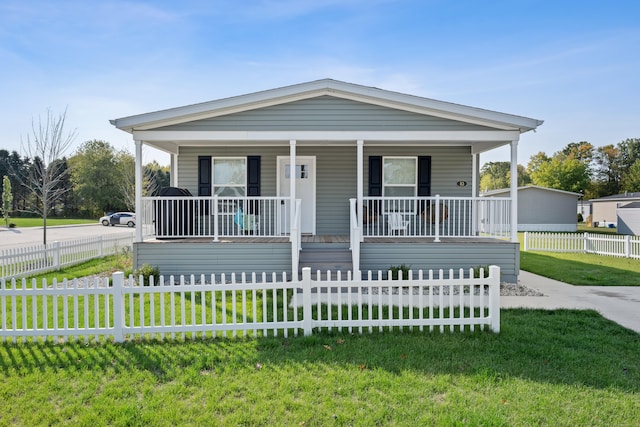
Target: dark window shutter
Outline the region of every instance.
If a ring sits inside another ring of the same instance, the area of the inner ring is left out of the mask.
[[[381,156],[369,156],[369,177],[368,196],[382,196],[382,168],[383,168]]]
[[[198,196],[212,196],[212,161],[211,156],[198,156]]]
[[[426,197],[431,196],[431,156],[418,156],[418,196]]]
[[[247,156],[247,196],[260,196],[261,190],[260,186],[261,164],[261,156]]]

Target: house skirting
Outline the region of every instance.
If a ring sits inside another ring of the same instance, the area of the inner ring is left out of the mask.
[[[146,264],[158,267],[161,275],[200,275],[242,273],[291,274],[291,244],[285,241],[268,243],[250,242],[222,242],[214,243],[209,240],[199,242],[174,240],[134,243],[134,264],[136,268]],[[483,240],[430,243],[403,242],[399,239],[392,242],[366,242],[361,244],[360,268],[364,275],[369,270],[374,272],[388,270],[391,266],[408,265],[412,270],[467,269],[480,266],[497,265],[501,268],[501,280],[516,283],[519,270],[519,244],[506,241],[490,239]]]
[[[469,242],[463,241],[454,243],[446,242],[427,244],[397,243],[365,243],[361,245],[361,258],[360,267],[362,272],[369,271],[387,270],[391,267],[404,264],[414,271],[420,270],[459,269],[467,269],[480,266],[497,265],[501,268],[501,281],[516,283],[520,265],[519,260],[520,244],[511,242],[494,240],[488,240],[484,242],[478,241]]]

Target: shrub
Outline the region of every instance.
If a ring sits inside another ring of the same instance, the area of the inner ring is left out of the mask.
[[[402,277],[403,279],[407,279],[409,275],[410,265],[400,264],[402,265],[394,266],[390,266],[388,270],[390,272],[392,280],[398,280],[399,274],[399,272],[402,272]]]
[[[480,278],[480,272],[482,268],[484,271],[484,277],[487,277],[489,274],[489,265],[479,265],[473,267],[473,277],[476,278]]]
[[[577,222],[584,222],[584,221],[583,217],[581,213],[578,213],[577,216]]]
[[[150,282],[149,277],[153,276],[155,285],[159,285],[159,268],[156,266],[152,266],[148,264],[143,264],[140,268],[136,269],[133,273],[134,278],[137,279],[142,275],[143,277],[143,286],[149,286]]]

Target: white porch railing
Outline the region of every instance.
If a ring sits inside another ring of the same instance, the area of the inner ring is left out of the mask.
[[[363,237],[433,237],[437,243],[441,237],[450,237],[463,238],[470,237],[509,238],[511,230],[511,198],[436,197],[363,197],[363,222],[362,233]],[[357,218],[352,218],[351,224],[358,224]],[[352,209],[352,216],[358,214]]]
[[[287,197],[172,197],[142,197],[142,212],[138,215],[144,238],[154,237],[161,239],[199,237],[205,237],[217,240],[221,237],[279,237],[289,235],[291,231],[291,212],[290,207],[291,199]]]
[[[443,273],[421,272],[406,279],[382,279],[382,272],[374,280],[369,272],[367,280],[313,278],[309,268],[303,269],[302,280],[289,280],[284,273],[282,277],[262,275],[220,276],[160,277],[160,283],[144,283],[142,278],[125,280],[124,273],[114,273],[112,278],[88,278],[80,280],[44,283],[0,279],[0,340],[22,341],[39,340],[97,340],[112,339],[119,343],[126,339],[207,338],[236,336],[239,332],[245,336],[309,335],[315,331],[334,330],[366,332],[415,328],[433,330],[437,327],[440,332],[488,327],[493,332],[500,332],[500,267],[490,266],[488,278],[473,278],[473,270]]]

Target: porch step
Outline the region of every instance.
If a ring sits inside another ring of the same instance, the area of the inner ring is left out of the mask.
[[[351,252],[348,248],[349,244],[323,243],[307,243],[302,245],[302,250],[300,251],[299,266],[300,271],[305,267],[310,267],[313,274],[319,269],[322,273],[330,269],[333,273],[340,271],[344,273],[353,269],[352,258]]]

